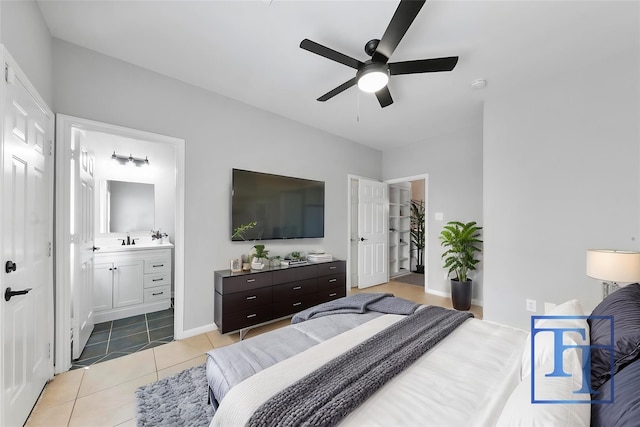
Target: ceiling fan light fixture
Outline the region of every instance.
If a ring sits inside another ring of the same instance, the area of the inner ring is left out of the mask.
[[[368,93],[373,93],[378,91],[386,86],[389,80],[389,72],[386,64],[376,63],[367,63],[357,72],[357,84],[359,89]]]

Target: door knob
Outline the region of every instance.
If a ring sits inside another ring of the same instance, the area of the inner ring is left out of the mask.
[[[11,273],[12,271],[16,271],[17,267],[17,263],[16,265],[13,261],[9,260],[10,261],[7,261],[5,265],[5,269],[6,273]]]
[[[11,287],[7,287],[5,291],[4,297],[5,301],[9,301],[13,296],[24,295],[28,293],[28,292],[32,290],[32,288],[28,288],[20,291],[13,291],[12,292]]]
[[[362,237],[361,236],[360,241],[364,241],[369,239],[366,239]]]
[[[92,249],[94,252],[100,249],[100,247],[93,246]]]

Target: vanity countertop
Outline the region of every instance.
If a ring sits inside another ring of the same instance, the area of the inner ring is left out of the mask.
[[[143,250],[158,249],[165,248],[172,248],[175,246],[172,244],[167,242],[161,243],[155,243],[141,243],[133,245],[126,245],[104,246],[100,246],[100,250],[99,248],[95,253],[118,252],[128,251]]]

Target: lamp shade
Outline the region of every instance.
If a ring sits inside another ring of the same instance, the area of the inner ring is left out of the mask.
[[[631,283],[640,281],[640,252],[611,250],[593,249],[587,250],[586,267],[586,272],[587,276],[597,279],[609,282],[624,283]]]

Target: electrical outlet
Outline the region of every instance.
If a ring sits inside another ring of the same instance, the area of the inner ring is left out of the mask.
[[[528,299],[526,299],[526,310],[530,312],[536,312],[536,300]]]

